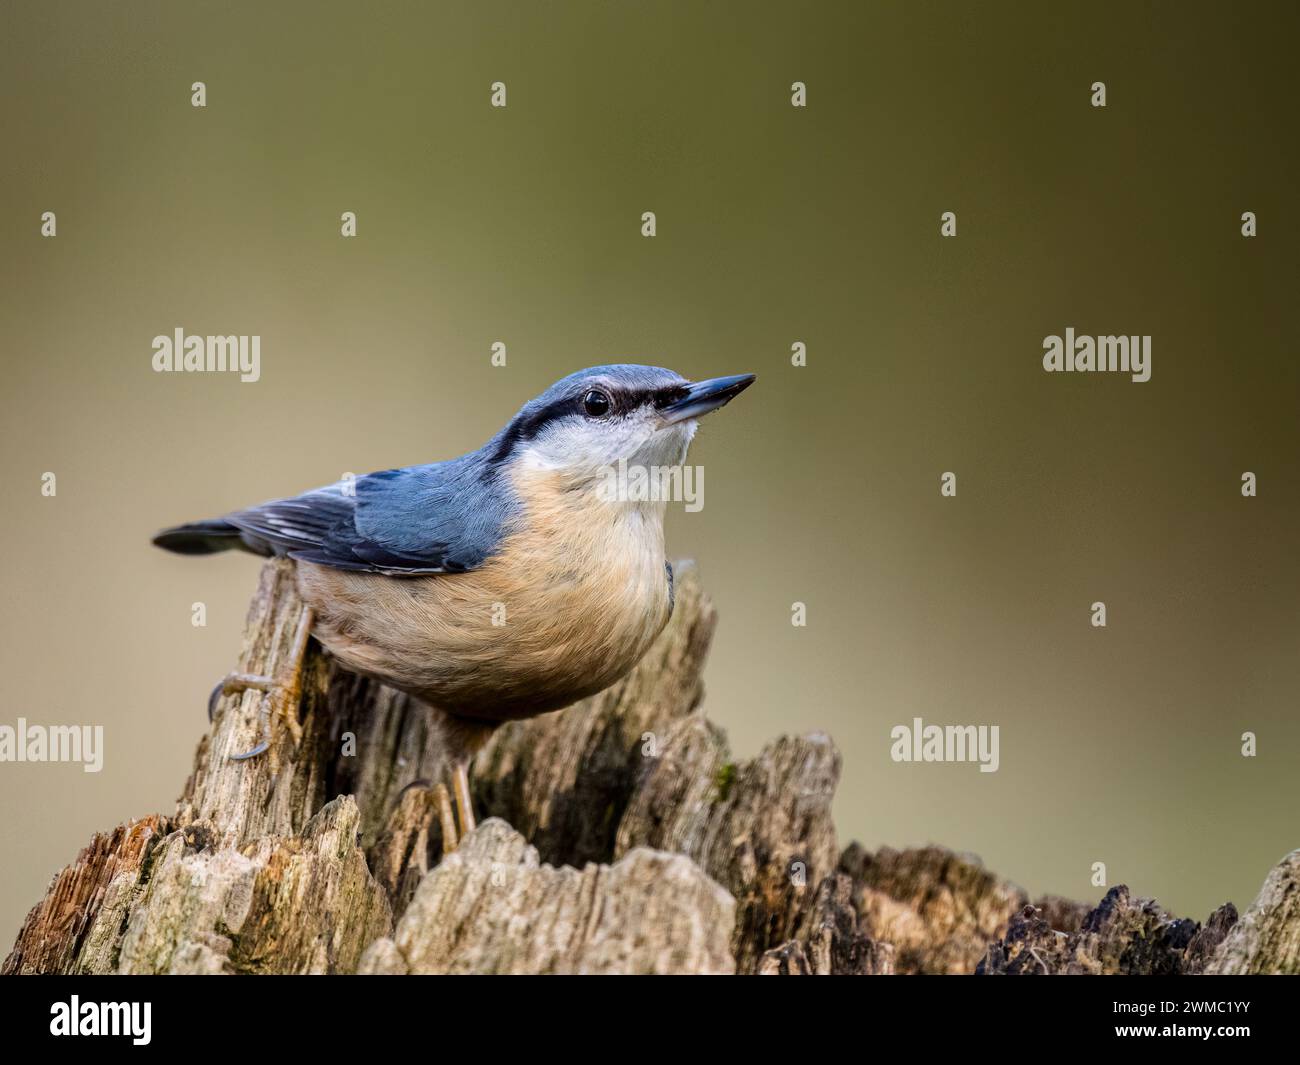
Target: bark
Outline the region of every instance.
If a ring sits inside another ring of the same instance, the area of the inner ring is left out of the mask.
[[[733,946],[740,972],[753,972],[765,951],[788,941],[820,880],[835,870],[836,846],[830,806],[840,769],[839,754],[825,735],[778,739],[751,761],[732,764],[722,732],[699,715],[681,720],[664,733],[660,747],[647,754],[639,773],[639,784],[617,831],[616,855],[641,845],[687,854],[731,892],[738,902]]]
[[[164,839],[151,875],[129,915],[116,968],[121,973],[354,973],[364,945],[387,933],[393,923],[387,895],[371,876],[357,840],[360,813],[351,797],[343,796],[329,803],[308,823],[300,837],[265,837],[241,850],[213,845],[216,835],[197,826]]]
[[[847,875],[837,873],[825,878],[819,885],[812,905],[799,919],[795,938],[782,946],[768,950],[759,961],[758,972],[764,975],[887,975],[895,972],[894,947],[890,944],[873,940],[861,931],[853,899],[854,883]]]
[[[902,973],[970,974],[991,942],[1003,935],[1013,915],[1029,902],[1023,890],[985,870],[977,858],[935,847],[898,851],[885,847],[873,855],[852,844],[841,857],[840,866],[854,884],[854,903],[866,934],[895,945],[897,970]]]
[[[502,820],[492,819],[479,826],[463,846],[422,879],[392,938],[381,938],[368,949],[362,963],[362,972],[388,974],[609,974],[730,974],[736,966],[729,947],[735,905],[730,895],[685,857],[637,848],[612,866],[588,864],[581,870],[540,864],[538,852]]]
[[[1300,849],[1289,854],[1270,872],[1257,898],[1244,915],[1227,934],[1220,948],[1205,965],[1206,972],[1220,974],[1300,974]]]
[[[373,944],[372,959],[409,942],[411,971],[434,967],[434,930],[421,939],[412,921],[429,910],[432,887],[464,897],[477,872],[467,856],[505,847],[496,823],[483,824],[454,859],[440,865],[441,833],[427,783],[439,778],[445,766],[435,714],[421,703],[336,667],[313,647],[308,659],[300,717],[304,735],[296,751],[286,729],[276,735],[277,775],[268,756],[232,763],[227,755],[253,747],[263,735],[261,692],[222,697],[173,816],[147,818],[96,837],[30,913],[4,966],[4,972],[206,972],[245,973],[352,972]],[[613,837],[634,787],[644,735],[696,710],[714,615],[691,566],[680,566],[675,617],[636,670],[620,684],[559,714],[505,727],[481,754],[474,772],[479,815],[504,814],[527,830],[547,861],[587,866],[581,871],[541,866],[537,848],[517,855],[531,892],[487,894],[468,925],[437,930],[455,949],[436,963],[451,971],[709,971],[733,971],[730,943],[735,906],[730,897],[685,857],[639,851],[612,865]],[[272,560],[262,568],[236,671],[274,675],[289,653],[301,608],[290,563]],[[552,935],[593,902],[601,919],[551,950],[522,951],[510,937],[522,925],[496,906],[524,905],[540,935]],[[418,895],[420,902],[410,921],[394,925]]]
[[[1125,885],[1116,885],[1084,919],[1079,929],[1071,933],[1052,928],[1040,907],[1026,906],[1012,919],[1005,938],[991,945],[976,972],[989,975],[1193,975],[1203,971],[1206,958],[1217,952],[1226,932],[1237,920],[1236,912],[1230,903],[1218,909],[1202,927],[1194,921],[1164,912],[1153,899],[1133,898]]]
[[[1294,972],[1300,970],[1300,851],[1282,861],[1242,920],[1228,904],[1200,927],[1116,887],[1097,906],[1051,897],[1031,906],[1023,890],[984,869],[977,859],[935,847],[867,852],[855,843],[840,852],[830,811],[842,764],[832,741],[822,734],[780,737],[748,761],[732,757],[724,733],[703,715],[701,669],[717,619],[693,566],[678,564],[674,618],[640,664],[623,682],[562,712],[503,727],[477,757],[472,775],[481,826],[445,859],[431,786],[445,769],[438,718],[427,706],[338,668],[312,645],[300,711],[301,745],[280,730],[272,757],[230,762],[262,737],[260,692],[222,698],[174,812],[133,821],[95,837],[31,911],[2,970],[7,973],[680,973],[851,974],[924,973],[1103,973]],[[289,652],[301,608],[290,562],[264,564],[236,670],[273,674]],[[203,721],[196,683],[195,728]]]
[[[4,973],[63,973],[111,971],[117,947],[116,935],[139,883],[145,863],[160,838],[169,832],[168,820],[153,815],[95,836],[74,861],[54,878],[44,899],[29,913],[3,969]]]

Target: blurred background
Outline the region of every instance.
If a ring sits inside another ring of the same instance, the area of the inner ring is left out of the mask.
[[[568,371],[616,358],[669,366],[692,377],[754,371],[759,384],[702,429],[691,457],[706,469],[703,511],[669,513],[670,554],[697,559],[720,614],[705,703],[743,757],[782,732],[829,731],[844,757],[836,814],[843,843],[949,845],[1031,890],[1096,900],[1090,866],[1197,920],[1226,899],[1246,906],[1273,862],[1300,844],[1298,444],[1295,8],[1246,4],[674,3],[10,3],[0,16],[0,481],[4,506],[0,723],[103,724],[106,766],[0,764],[0,944],[93,832],[172,805],[190,766],[211,685],[233,665],[258,563],[244,555],[182,560],[148,545],[154,530],[375,469],[452,457],[485,441],[525,400]],[[1041,340],[1070,326],[1081,334],[1152,334],[1153,379],[1043,373]],[[1001,769],[891,762],[889,729],[912,721],[1000,725]],[[153,336],[186,332],[261,335],[262,380],[151,371]],[[507,83],[508,108],[489,107],[491,82]],[[939,237],[941,212],[957,213],[957,238]],[[1259,498],[1241,498],[1242,471],[1258,475]],[[40,237],[41,212],[57,212],[57,238]],[[341,212],[357,212],[358,236],[339,236]],[[940,498],[942,472],[958,474],[957,498]],[[1089,106],[1093,81],[1107,83],[1107,108]],[[1107,602],[1108,627],[1090,626],[1093,601]],[[1242,238],[1240,215],[1256,212],[1260,235]],[[807,83],[807,108],[789,105],[793,81]],[[1258,734],[1258,757],[1241,757],[1242,732]],[[642,212],[657,212],[658,236],[640,236]],[[207,108],[190,106],[192,82],[207,83]],[[807,627],[790,625],[794,601],[807,603]],[[57,497],[41,496],[43,472],[57,473]],[[507,344],[507,367],[490,365],[493,342]],[[192,603],[207,604],[207,627],[191,626]],[[807,367],[790,365],[793,343],[807,344]]]

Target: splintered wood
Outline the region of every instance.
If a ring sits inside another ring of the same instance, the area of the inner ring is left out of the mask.
[[[437,720],[428,707],[308,652],[297,749],[284,728],[274,734],[280,771],[273,780],[269,757],[231,762],[264,734],[262,692],[222,697],[173,815],[146,817],[95,836],[31,911],[3,968],[4,973],[757,973],[769,974],[1299,972],[1300,960],[1300,851],[1282,860],[1242,919],[1229,904],[1200,926],[1114,887],[1096,907],[1053,897],[1037,902],[972,859],[937,847],[897,851],[838,847],[830,808],[841,769],[839,753],[825,734],[779,737],[750,760],[733,759],[724,733],[703,715],[701,671],[716,621],[694,567],[678,563],[675,614],[653,647],[624,681],[566,710],[501,728],[474,765],[475,806],[484,821],[445,859],[432,783],[446,770]],[[236,669],[273,675],[289,653],[301,610],[290,562],[264,564]],[[202,685],[195,684],[195,729],[202,723]]]

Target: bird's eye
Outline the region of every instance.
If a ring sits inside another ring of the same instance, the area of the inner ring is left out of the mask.
[[[601,417],[608,413],[611,407],[610,398],[605,392],[592,389],[585,394],[582,401],[585,412],[592,417]]]

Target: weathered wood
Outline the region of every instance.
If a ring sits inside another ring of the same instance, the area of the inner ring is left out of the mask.
[[[1222,905],[1212,913],[1203,926],[1196,932],[1183,955],[1181,971],[1183,975],[1199,975],[1207,972],[1210,964],[1221,955],[1224,941],[1239,921],[1238,910],[1229,902]]]
[[[373,944],[362,961],[361,972],[395,974],[499,973],[504,974],[694,973],[727,974],[735,969],[729,946],[735,907],[731,896],[684,857],[637,848],[612,866],[588,864],[581,870],[540,864],[538,852],[505,822],[492,818],[468,836],[458,850],[422,879],[393,936]]]
[[[835,868],[836,845],[830,806],[841,763],[834,745],[822,733],[802,738],[784,737],[767,746],[754,760],[732,764],[722,731],[698,715],[673,724],[646,761],[635,791],[618,829],[615,854],[620,855],[644,845],[688,855],[736,897],[738,910],[734,946],[739,972],[755,972],[763,953],[792,939],[797,917],[808,905],[818,882]]]
[[[760,959],[758,973],[766,975],[888,975],[894,972],[894,948],[889,944],[874,941],[860,932],[853,902],[853,881],[841,872],[824,878],[818,888],[811,907],[800,916],[794,939],[780,947],[769,950]]]
[[[313,646],[308,655],[297,750],[277,732],[278,776],[272,779],[270,759],[228,760],[261,739],[263,697],[258,691],[222,699],[173,817],[152,816],[95,837],[29,915],[4,966],[4,972],[169,973],[550,972],[972,973],[1163,973],[1300,972],[1300,851],[1280,863],[1241,922],[1228,904],[1201,927],[1115,888],[1095,907],[1050,896],[1031,907],[1024,892],[967,857],[937,847],[869,853],[854,843],[840,855],[830,812],[841,759],[824,735],[778,738],[750,761],[733,760],[724,733],[702,715],[700,672],[716,619],[693,566],[678,564],[675,616],[640,664],[619,684],[558,714],[506,726],[481,752],[474,769],[477,811],[489,819],[446,860],[429,787],[446,769],[438,717],[425,705],[337,668]],[[273,560],[263,567],[237,668],[242,672],[275,673],[286,659],[300,612],[291,563]]]
[[[813,975],[812,968],[802,943],[792,940],[779,947],[770,949],[763,954],[756,971],[758,975]]]
[[[976,971],[982,975],[1190,975],[1202,971],[1206,957],[1211,956],[1237,916],[1230,904],[1220,908],[1203,928],[1194,921],[1169,915],[1151,899],[1133,898],[1125,885],[1118,885],[1109,890],[1098,906],[1085,917],[1079,929],[1071,934],[1052,928],[1039,908],[1026,905],[1011,921],[1005,938],[991,945]]]
[[[991,943],[1003,936],[1012,917],[1029,902],[1023,890],[987,871],[975,856],[961,855],[935,846],[899,851],[884,847],[872,855],[853,843],[841,857],[840,868],[854,883],[854,901],[861,931],[871,938],[895,945],[895,965],[900,973],[970,974]]]
[[[11,972],[289,973],[353,971],[368,944],[391,940],[394,911],[401,914],[441,854],[441,833],[424,788],[407,785],[441,776],[445,762],[437,719],[428,706],[337,668],[313,646],[308,655],[301,711],[302,741],[295,751],[284,728],[275,733],[280,773],[273,779],[269,757],[233,763],[227,755],[253,747],[264,735],[262,692],[222,697],[172,818],[151,817],[97,837],[33,910],[4,966]],[[557,855],[610,854],[620,815],[635,785],[642,735],[694,710],[701,696],[700,671],[715,619],[691,566],[679,567],[677,610],[667,629],[636,670],[620,684],[564,712],[508,729],[481,756],[479,811],[490,815],[494,801],[533,828]],[[729,952],[713,949],[730,938],[735,904],[685,859],[646,853],[608,873],[550,869],[537,875],[537,884],[567,882],[569,874],[611,883],[637,902],[629,912],[660,913],[674,934],[692,922],[701,928],[698,954],[628,955],[627,964],[684,970],[697,962],[712,972],[735,968]],[[287,658],[301,611],[290,562],[266,562],[250,610],[237,671],[275,675]],[[578,968],[617,965],[613,935],[573,956]],[[490,943],[470,937],[474,955],[488,965]],[[443,881],[468,867],[462,860],[443,872]],[[683,891],[692,875],[708,887]],[[562,968],[569,963],[557,952],[548,964]],[[628,924],[630,939],[646,940]]]
[[[147,887],[130,913],[117,970],[123,973],[239,972],[246,973],[344,973],[354,971],[364,947],[393,928],[387,896],[370,874],[358,842],[359,813],[351,797],[342,797],[325,806],[306,826],[300,837],[265,837],[239,850],[218,844],[222,835],[176,832],[163,842]]]
[[[277,732],[276,755],[286,765],[273,783],[267,757],[235,763],[228,756],[253,748],[263,736],[265,696],[256,689],[220,698],[211,731],[197,749],[194,769],[181,796],[176,818],[181,825],[197,822],[210,826],[222,844],[234,846],[269,835],[288,836],[299,830],[323,803],[321,783],[315,759],[301,755],[315,752],[318,713],[323,679],[320,656],[310,655],[307,663],[303,705],[310,729],[297,758],[286,728]],[[291,562],[275,560],[264,565],[248,616],[237,671],[273,676],[287,661],[303,606],[297,594]]]
[[[31,910],[1,971],[5,974],[100,972],[110,970],[116,959],[116,934],[137,889],[145,863],[158,841],[170,831],[167,820],[156,815],[123,824],[112,831],[95,835],[74,862],[55,876],[43,900]]]
[[[1255,901],[1225,937],[1220,948],[1207,963],[1205,972],[1216,974],[1300,974],[1300,849],[1289,854],[1269,873]]]
[[[5,972],[154,973],[206,972],[344,972],[353,970],[364,946],[393,927],[386,896],[370,875],[356,839],[359,814],[350,797],[331,802],[308,823],[302,837],[265,837],[238,850],[223,841],[226,835],[209,822],[192,822],[178,829],[156,816],[97,837],[77,861],[59,875],[46,899],[32,911],[5,965]]]
[[[378,839],[369,851],[370,866],[377,880],[384,886],[395,913],[399,914],[404,910],[420,881],[434,861],[433,855],[441,855],[441,830],[430,787],[415,786],[403,793]]]
[[[1088,904],[1054,895],[1045,895],[1034,902],[1034,906],[1041,912],[1041,916],[1053,930],[1069,933],[1078,931],[1092,909]]]

